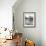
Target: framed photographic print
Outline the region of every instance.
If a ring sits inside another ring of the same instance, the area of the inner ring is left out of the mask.
[[[35,27],[36,25],[36,12],[24,12],[23,15],[23,26],[26,27]]]

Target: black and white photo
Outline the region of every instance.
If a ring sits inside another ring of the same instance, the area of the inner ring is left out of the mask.
[[[36,13],[34,12],[24,12],[23,16],[24,15],[23,21],[24,19],[24,27],[35,27],[36,23]]]

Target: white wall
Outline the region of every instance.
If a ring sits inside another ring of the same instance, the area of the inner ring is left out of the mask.
[[[20,3],[16,3],[13,8],[13,10],[15,17],[15,28],[19,31],[17,32],[21,32],[25,35],[23,36],[29,38],[27,39],[32,39],[36,41],[35,45],[36,43],[37,45],[38,46],[46,46],[46,0],[27,0],[23,1],[19,4]],[[25,10],[26,12],[29,11],[31,12],[34,11],[36,12],[36,28],[24,28],[23,25],[23,13]],[[28,33],[28,37],[27,35]],[[19,1],[18,0],[18,2],[19,2]],[[16,6],[16,4],[17,4],[17,5]],[[39,45],[40,44],[42,45]]]
[[[0,0],[0,27],[6,27],[10,29],[12,28],[12,7],[16,1],[17,0]]]
[[[42,0],[41,3],[41,10],[40,21],[40,26],[41,34],[42,46],[46,46],[46,0]]]
[[[22,0],[22,2],[20,3],[19,4],[17,3],[17,8],[15,4],[13,8],[13,12],[14,12],[14,18],[15,18],[15,27],[18,30],[18,32],[22,32],[24,36],[24,38],[31,39],[31,40],[34,40],[35,43],[36,44],[36,46],[41,46],[41,30],[40,30],[41,0]],[[25,28],[23,27],[23,12],[36,12],[36,27],[35,28]],[[20,0],[21,1],[21,0]],[[19,2],[19,1],[18,1]]]

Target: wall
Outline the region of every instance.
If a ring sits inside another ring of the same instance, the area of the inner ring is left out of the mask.
[[[40,26],[41,36],[42,46],[46,46],[46,0],[42,0],[41,3],[41,10],[40,21]]]
[[[15,0],[0,0],[0,27],[6,27],[10,29],[12,29],[12,8],[13,4],[17,1]]]
[[[19,1],[17,2],[21,2],[20,1],[22,2],[20,3],[16,3],[17,5],[18,6],[14,5],[13,7],[13,10],[15,22],[15,28],[19,31],[17,32],[22,32],[23,34],[23,36],[26,40],[26,38],[29,39],[33,40],[35,42],[36,46],[41,46],[41,36],[40,25],[40,21],[41,9],[41,0],[22,0],[22,1],[21,0]],[[34,28],[24,28],[23,25],[23,12],[36,12],[36,27]]]

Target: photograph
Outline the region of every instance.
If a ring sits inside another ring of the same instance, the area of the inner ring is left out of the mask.
[[[24,16],[23,20],[24,24],[24,27],[35,27],[36,21],[36,13],[34,12],[24,12],[23,16]]]
[[[46,46],[46,0],[0,0],[0,46]]]

